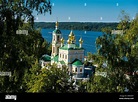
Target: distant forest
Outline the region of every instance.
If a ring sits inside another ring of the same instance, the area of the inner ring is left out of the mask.
[[[62,29],[70,30],[71,29],[76,30],[80,30],[95,31],[100,31],[103,29],[101,28],[110,27],[112,29],[116,29],[116,28],[118,24],[119,23],[110,23],[96,22],[59,22],[59,28]],[[55,27],[55,22],[35,22],[34,25],[35,28],[39,28],[50,29],[54,29]]]

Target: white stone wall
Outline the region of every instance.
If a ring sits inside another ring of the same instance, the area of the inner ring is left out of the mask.
[[[76,59],[78,59],[82,61],[83,63],[84,61],[84,50],[67,50],[59,49],[59,61],[63,61],[67,64],[72,62]]]
[[[59,49],[59,61],[64,61],[66,65],[67,63],[68,65],[68,50]]]

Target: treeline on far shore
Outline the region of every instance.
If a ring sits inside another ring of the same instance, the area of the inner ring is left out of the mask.
[[[59,28],[61,29],[70,30],[71,29],[76,30],[80,30],[95,31],[102,31],[102,28],[109,27],[112,29],[116,29],[116,28],[118,24],[117,22],[59,22]],[[50,29],[54,29],[55,27],[55,22],[35,22],[34,25],[35,28]]]

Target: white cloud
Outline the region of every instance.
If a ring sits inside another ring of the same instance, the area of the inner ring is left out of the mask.
[[[69,20],[72,18],[68,17],[68,21]]]
[[[119,6],[119,3],[116,3],[116,6]]]
[[[100,21],[101,20],[104,18],[100,17]]]
[[[84,6],[87,6],[86,2],[85,4],[84,2]]]
[[[54,6],[54,3],[52,3],[52,6]]]

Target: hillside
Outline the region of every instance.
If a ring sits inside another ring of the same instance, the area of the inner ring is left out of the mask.
[[[72,28],[76,30],[80,30],[95,31],[101,31],[101,28],[107,27],[111,27],[111,29],[116,29],[116,28],[118,24],[119,23],[110,23],[96,22],[59,22],[59,27],[60,29],[64,29],[68,30],[69,29],[70,30]],[[54,29],[55,27],[55,22],[35,22],[34,27],[37,28]]]

